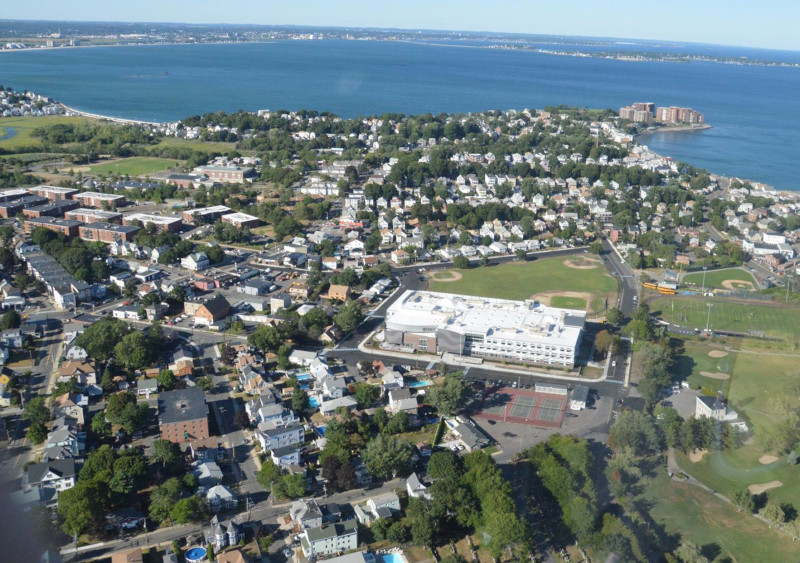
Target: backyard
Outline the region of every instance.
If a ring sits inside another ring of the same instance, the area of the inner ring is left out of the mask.
[[[468,269],[432,273],[428,289],[433,291],[517,300],[536,299],[544,304],[558,307],[588,309],[593,313],[603,312],[607,302],[612,304],[616,301],[617,283],[598,259],[587,257],[574,258],[549,258]]]

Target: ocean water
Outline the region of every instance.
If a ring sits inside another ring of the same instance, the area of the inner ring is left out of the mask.
[[[558,56],[525,51],[489,49],[463,43],[437,44],[366,41],[327,40],[323,41],[281,41],[260,44],[188,45],[97,48],[8,52],[0,53],[0,83],[18,89],[32,89],[81,110],[112,116],[151,121],[167,121],[205,112],[268,109],[316,109],[350,117],[388,112],[416,113],[461,112],[516,108],[536,108],[560,104],[616,109],[635,101],[651,101],[659,105],[689,106],[704,113],[712,129],[688,133],[660,133],[641,140],[655,151],[719,173],[763,181],[781,189],[800,189],[796,166],[800,152],[796,138],[800,122],[800,68],[731,65],[708,62],[677,63],[620,61],[609,59]],[[755,59],[798,61],[799,54],[708,46],[691,46],[700,54],[747,56]],[[653,50],[652,44],[619,42],[615,47],[623,51]],[[562,47],[610,51],[609,46],[566,45]],[[670,45],[669,52],[691,52],[692,48]],[[544,48],[561,49],[553,45],[539,45]]]

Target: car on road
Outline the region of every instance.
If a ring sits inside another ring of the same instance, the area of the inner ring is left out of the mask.
[[[617,362],[618,361],[614,360],[611,365],[613,366],[611,367],[616,367],[617,363]]]

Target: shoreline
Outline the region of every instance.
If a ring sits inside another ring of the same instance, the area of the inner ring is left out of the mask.
[[[70,116],[79,116],[94,119],[110,121],[118,124],[160,126],[170,122],[155,122],[123,118],[115,117],[87,112],[70,107],[60,102],[56,103],[65,111],[65,115]]]
[[[647,136],[660,133],[692,132],[700,131],[704,131],[712,128],[712,126],[706,123],[696,126],[689,125],[685,126],[677,125],[661,127],[650,130],[650,129],[640,132],[635,135],[635,139],[641,136]]]

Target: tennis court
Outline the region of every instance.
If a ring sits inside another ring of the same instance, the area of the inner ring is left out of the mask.
[[[560,427],[563,421],[566,405],[566,399],[562,396],[541,393],[534,391],[506,387],[499,389],[488,391],[484,397],[481,410],[475,415],[477,418],[547,427]]]

